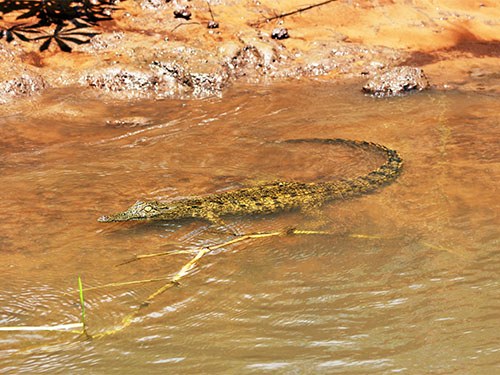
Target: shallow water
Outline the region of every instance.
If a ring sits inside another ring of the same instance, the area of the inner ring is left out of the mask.
[[[0,108],[2,192],[0,248],[0,326],[60,324],[80,321],[76,277],[81,276],[85,287],[174,275],[194,255],[186,254],[155,258],[117,266],[135,255],[174,250],[189,250],[231,239],[224,231],[199,221],[103,224],[95,221],[101,215],[121,211],[139,199],[168,199],[209,193],[280,179],[312,181],[355,176],[368,172],[384,162],[382,156],[340,147],[309,145],[277,145],[268,141],[296,138],[346,138],[378,142],[400,151],[405,161],[404,171],[397,181],[375,193],[351,200],[334,202],[322,208],[321,220],[299,212],[227,220],[229,229],[236,232],[279,231],[289,227],[327,230],[335,236],[290,235],[250,241],[225,247],[205,256],[180,286],[167,291],[142,310],[129,327],[101,339],[85,340],[73,333],[0,333],[0,369],[7,373],[133,374],[137,373],[300,374],[386,374],[390,373],[491,374],[500,368],[500,343],[498,339],[500,252],[498,181],[500,177],[499,124],[500,97],[468,93],[431,91],[402,98],[378,99],[362,95],[356,86],[333,86],[311,83],[233,88],[222,97],[201,100],[121,101],[99,98],[94,92],[50,91],[37,100]],[[136,286],[108,288],[85,292],[88,333],[98,334],[119,326],[122,319],[165,283],[159,282]]]

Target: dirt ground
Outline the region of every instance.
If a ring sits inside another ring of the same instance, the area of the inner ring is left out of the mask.
[[[433,88],[499,92],[500,82],[497,68],[500,64],[500,3],[495,0],[389,0],[363,1],[341,0],[310,2],[295,0],[274,1],[188,0],[86,0],[92,8],[82,8],[83,1],[66,2],[67,8],[57,8],[57,1],[6,2],[0,6],[0,64],[0,103],[22,96],[30,96],[48,87],[80,86],[126,97],[143,97],[202,96],[222,93],[224,88],[239,80],[256,83],[292,79],[308,79],[333,81],[359,80],[361,86],[371,77],[395,66],[410,66],[422,68]]]

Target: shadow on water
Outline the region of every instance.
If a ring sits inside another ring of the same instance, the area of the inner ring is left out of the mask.
[[[40,47],[40,51],[47,50],[53,40],[63,52],[72,52],[71,43],[79,45],[87,43],[98,33],[87,30],[101,22],[112,20],[111,14],[115,7],[116,0],[83,0],[79,1],[61,0],[56,1],[44,0],[26,0],[24,1],[5,1],[0,4],[0,19],[4,21],[0,31],[0,39],[4,38],[9,43],[16,39],[26,42],[45,40]]]

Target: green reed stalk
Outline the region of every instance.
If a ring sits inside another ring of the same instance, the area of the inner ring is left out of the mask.
[[[84,304],[83,291],[82,282],[80,276],[78,276],[79,290],[81,307],[82,311],[82,320],[83,328],[85,331],[85,311]]]

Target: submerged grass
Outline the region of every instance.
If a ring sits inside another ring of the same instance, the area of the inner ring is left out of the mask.
[[[32,332],[45,331],[59,331],[73,333],[86,333],[85,324],[85,315],[83,293],[82,283],[80,277],[78,277],[78,281],[80,294],[80,301],[82,312],[82,323],[74,323],[53,325],[33,326],[12,326],[0,327],[0,331],[28,331]],[[75,330],[79,328],[79,330]]]
[[[81,308],[82,312],[82,325],[85,330],[85,311],[84,304],[83,291],[82,282],[80,276],[78,276],[79,291]]]
[[[189,273],[201,259],[205,255],[215,250],[237,243],[257,239],[287,235],[316,235],[339,236],[339,234],[326,231],[302,230],[298,230],[294,228],[287,228],[282,231],[260,233],[244,234],[225,242],[215,245],[202,247],[194,250],[170,252],[166,252],[151,254],[137,255],[133,258],[120,264],[121,265],[144,259],[161,256],[168,256],[176,254],[195,253],[196,255],[180,269],[177,273],[170,277],[120,283],[106,284],[100,287],[129,285],[131,284],[146,283],[167,279],[169,281],[162,286],[144,300],[137,309],[122,319],[120,325],[116,327],[90,337],[97,339],[117,333],[130,325],[143,309],[149,306],[155,298],[174,286],[179,285],[179,281]],[[377,239],[383,239],[388,237],[362,235],[353,234],[348,236],[354,238]],[[101,287],[91,288],[96,289]]]
[[[53,325],[35,326],[12,326],[0,327],[0,331],[34,331],[32,332],[41,331],[62,331],[74,333],[82,333],[82,331],[73,331],[77,328],[83,328],[82,323],[70,323],[68,324]]]
[[[218,249],[238,243],[257,239],[288,235],[309,235],[332,236],[339,236],[339,234],[326,231],[302,230],[298,230],[294,228],[288,228],[282,231],[258,233],[240,235],[228,241],[218,244],[190,250],[149,254],[137,255],[133,258],[120,264],[121,265],[137,261],[154,257],[191,253],[196,255],[190,260],[177,272],[174,275],[144,280],[131,281],[119,283],[112,283],[84,289],[82,283],[81,277],[78,275],[78,286],[81,311],[81,323],[74,323],[57,325],[35,326],[22,326],[0,327],[0,331],[64,331],[74,333],[84,334],[87,339],[98,339],[118,333],[133,323],[143,309],[148,307],[156,298],[167,290],[175,286],[179,285],[179,281],[187,275],[205,255]],[[90,335],[87,330],[83,291],[94,290],[111,287],[117,287],[154,282],[167,280],[167,282],[150,295],[133,311],[122,319],[118,326],[96,334]],[[370,239],[374,240],[379,239],[392,239],[396,236],[387,237],[356,234],[350,234],[349,237],[354,238]],[[436,250],[445,251],[455,255],[464,256],[452,250],[422,242],[422,245]],[[42,345],[36,348],[41,348],[46,347]]]

